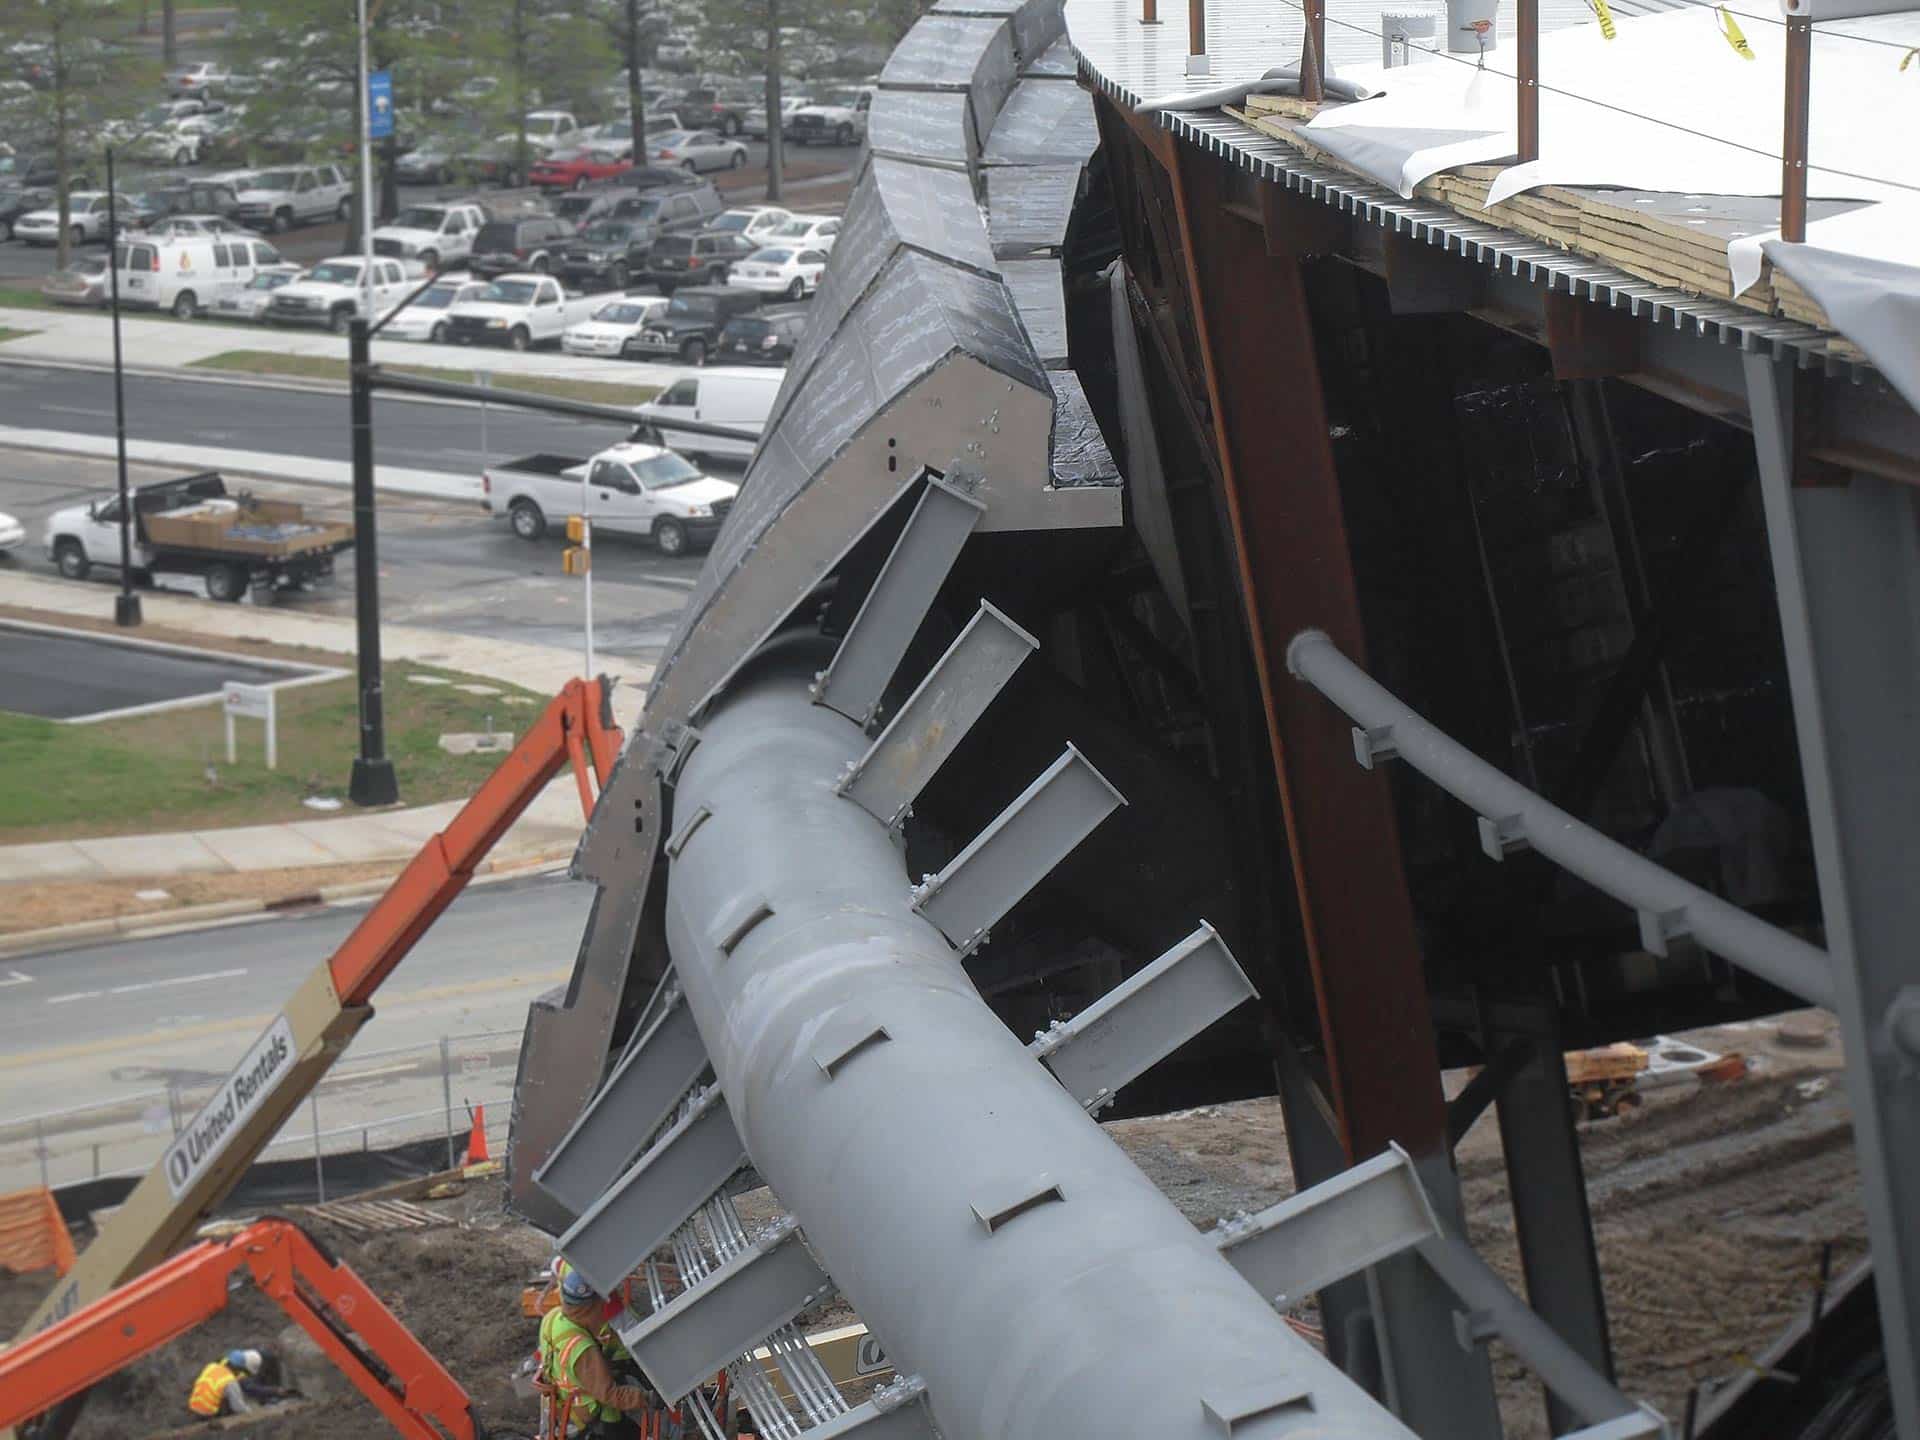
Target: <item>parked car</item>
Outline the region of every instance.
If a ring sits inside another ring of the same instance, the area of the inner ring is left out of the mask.
[[[681,285],[724,285],[732,267],[756,249],[752,241],[731,232],[703,232],[695,234],[682,233],[661,235],[648,250],[646,274],[664,294],[670,294]]]
[[[764,295],[780,295],[791,301],[796,301],[817,291],[828,262],[826,251],[767,246],[756,250],[731,268],[726,278],[727,285],[754,290]]]
[[[216,179],[164,182],[146,192],[150,208],[149,225],[166,216],[183,215],[199,218],[218,217],[238,226],[240,206],[237,189],[230,181]]]
[[[695,365],[703,364],[727,322],[738,315],[759,307],[758,294],[721,285],[679,290],[660,313],[652,317],[628,348],[636,358],[678,360]]]
[[[448,314],[454,306],[477,299],[488,289],[488,282],[455,275],[437,282],[420,294],[408,305],[391,316],[381,332],[382,338],[445,343],[449,340]]]
[[[747,147],[741,142],[722,139],[716,132],[676,130],[649,139],[650,158],[657,163],[673,165],[690,172],[699,172],[742,167],[748,162]]]
[[[52,204],[54,198],[50,189],[38,186],[27,186],[8,181],[0,181],[0,240],[14,239],[14,224],[21,217]]]
[[[584,460],[569,456],[536,453],[484,471],[481,485],[490,514],[506,517],[518,537],[537,542],[584,505],[597,531],[647,535],[664,555],[682,555],[691,545],[711,543],[738,494],[739,484],[706,475],[683,456],[655,445],[628,441]]]
[[[224,66],[214,62],[197,62],[178,67],[167,74],[165,82],[168,95],[174,96],[208,96],[222,93],[232,78],[232,73]]]
[[[572,228],[556,217],[535,215],[512,220],[492,221],[481,227],[468,260],[468,269],[475,275],[489,278],[519,271],[546,273],[553,269],[556,256],[573,235]]]
[[[282,232],[297,224],[347,218],[351,203],[352,183],[337,165],[321,165],[270,169],[253,174],[238,194],[240,220],[251,226]]]
[[[0,553],[25,545],[27,534],[24,525],[12,515],[0,512]]]
[[[632,127],[630,113],[623,113],[617,118],[582,132],[586,144],[596,149],[632,148]],[[645,113],[644,133],[649,140],[667,131],[682,128],[676,116],[668,111],[655,109],[650,103]]]
[[[558,110],[537,110],[528,113],[525,122],[526,135],[529,146],[539,152],[544,153],[569,144],[580,129],[577,119],[569,112]],[[518,144],[518,130],[511,130],[495,137],[498,143],[512,145]]]
[[[363,260],[357,256],[341,256],[321,262],[295,281],[275,291],[268,306],[268,319],[277,324],[320,324],[337,333],[345,333],[351,320],[362,315],[366,307],[366,293],[363,287]],[[399,260],[376,257],[372,262],[372,319],[384,314],[416,287]]]
[[[768,367],[717,367],[681,378],[653,400],[638,406],[642,436],[686,453],[749,458],[766,423],[786,372]],[[746,432],[739,438],[698,435],[674,428],[676,418]]]
[[[737,136],[744,130],[747,113],[754,105],[753,93],[740,89],[718,89],[710,87],[693,87],[669,99],[666,107],[675,113],[682,128],[690,130],[711,130],[726,138]]]
[[[294,280],[301,272],[300,267],[289,264],[277,268],[259,270],[243,284],[230,285],[218,290],[207,312],[217,319],[232,321],[264,322],[274,292]]]
[[[775,230],[791,218],[791,213],[777,206],[752,206],[728,209],[712,219],[704,228],[711,230],[738,233],[760,245],[767,244]]]
[[[764,243],[789,245],[799,248],[817,249],[831,252],[842,224],[840,217],[820,215],[792,215],[767,236]]]
[[[651,228],[637,221],[601,218],[586,224],[575,240],[563,249],[554,268],[570,282],[588,288],[598,286],[625,291],[633,274],[644,271],[652,234]]]
[[[659,235],[702,230],[723,208],[723,201],[711,182],[697,180],[672,190],[653,190],[637,195],[626,195],[617,201],[609,217],[645,225],[649,233],[648,243]]]
[[[609,215],[620,197],[618,193],[602,189],[565,192],[551,203],[554,215],[577,234],[596,221]]]
[[[524,273],[505,275],[489,284],[478,296],[449,308],[447,338],[451,343],[503,345],[521,352],[541,343],[559,341],[566,328],[590,317],[602,302],[595,297],[567,293],[557,279],[544,274]]]
[[[260,270],[283,270],[287,263],[272,245],[250,234],[187,232],[165,235],[144,233],[126,235],[115,248],[115,263],[120,272],[119,285],[122,306],[165,309],[181,318],[194,318],[223,290],[245,284]]]
[[[58,182],[58,170],[55,158],[51,153],[20,152],[0,155],[0,181],[9,181],[31,188],[53,188]],[[73,190],[93,189],[91,177],[83,168],[69,175],[69,188]]]
[[[109,300],[110,272],[107,256],[102,255],[78,257],[68,266],[51,272],[40,285],[41,294],[61,304],[94,307],[105,305]]]
[[[477,203],[408,205],[389,223],[373,230],[374,251],[378,255],[417,261],[430,272],[466,258],[472,250],[475,237],[488,221],[487,212]]]
[[[589,183],[620,178],[632,169],[632,152],[630,146],[622,149],[599,149],[580,147],[557,150],[535,161],[529,169],[529,184],[544,190],[561,189],[584,189]]]
[[[109,220],[109,198],[103,191],[71,192],[68,199],[68,224],[72,241],[76,245],[105,238]],[[57,201],[49,197],[47,207],[21,215],[12,225],[13,236],[30,245],[56,245],[59,239],[60,223]]]
[[[787,365],[809,320],[806,311],[768,311],[737,316],[727,323],[712,354],[715,363],[726,365]]]
[[[638,358],[635,342],[648,320],[662,312],[671,302],[664,296],[623,296],[605,303],[587,320],[571,326],[563,332],[561,346],[566,353],[586,356]]]
[[[870,87],[832,92],[821,96],[816,103],[798,108],[788,119],[787,137],[801,144],[830,143],[845,146],[865,140],[870,109],[874,92]]]

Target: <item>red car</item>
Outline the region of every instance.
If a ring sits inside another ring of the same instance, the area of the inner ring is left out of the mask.
[[[543,189],[579,189],[594,181],[612,179],[626,174],[632,167],[631,149],[616,152],[577,148],[553,153],[533,163],[529,170],[529,183]]]

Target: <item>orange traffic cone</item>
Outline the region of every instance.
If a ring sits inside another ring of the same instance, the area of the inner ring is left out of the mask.
[[[463,1167],[479,1164],[490,1160],[485,1130],[484,1104],[473,1108],[473,1121],[467,1151],[462,1161]]]

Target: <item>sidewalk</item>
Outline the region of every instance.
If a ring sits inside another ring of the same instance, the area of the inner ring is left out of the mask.
[[[0,885],[210,873],[242,873],[334,865],[403,862],[449,821],[462,802],[453,801],[409,810],[386,810],[333,818],[145,836],[114,837],[0,847]],[[552,648],[389,624],[381,629],[384,658],[427,663],[554,693],[578,674],[579,656]],[[352,620],[148,593],[141,598],[144,615],[152,624],[196,633],[208,640],[255,640],[352,655],[356,631]],[[577,842],[583,825],[575,781],[570,770],[551,783],[496,848],[493,861],[504,866],[565,857]],[[26,575],[0,573],[0,603],[52,614],[98,617],[112,612],[110,589]],[[613,697],[616,722],[630,729],[642,706],[650,665],[620,676]],[[154,922],[180,918],[157,912]]]
[[[347,360],[347,338],[316,329],[141,318],[123,311],[122,330],[126,369],[131,373],[183,374],[188,378],[328,388],[345,392],[342,384],[196,368],[194,363],[229,351],[250,350]],[[582,358],[554,351],[527,351],[376,340],[371,347],[374,363],[476,371],[490,375],[519,375],[633,386],[668,386],[684,372],[681,367],[665,364]],[[103,311],[0,308],[0,328],[32,332],[0,344],[0,360],[112,368],[111,318]]]

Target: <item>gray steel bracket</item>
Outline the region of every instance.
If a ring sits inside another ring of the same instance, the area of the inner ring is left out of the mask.
[[[925,1400],[925,1386],[918,1376],[902,1377],[879,1388],[869,1400],[847,1412],[806,1431],[807,1440],[842,1440],[846,1437],[855,1437],[859,1440],[939,1440],[939,1433],[934,1425]]]
[[[1038,1035],[1028,1046],[1083,1107],[1096,1111],[1113,1101],[1118,1090],[1257,993],[1214,928],[1204,920],[1192,934],[1073,1017]]]
[[[611,1294],[632,1272],[747,1161],[747,1155],[718,1086],[703,1091],[689,1114],[670,1129],[560,1238],[560,1252],[603,1294]]]
[[[831,1081],[854,1056],[874,1045],[890,1041],[892,1037],[883,1024],[873,1017],[866,1007],[856,1002],[839,1008],[826,1017],[815,1036],[810,1052],[817,1068]]]
[[[951,479],[928,472],[926,487],[828,667],[815,681],[813,700],[864,726],[873,719],[882,695],[966,541],[985,513],[986,505],[965,490],[965,472],[953,466]]]
[[[1002,917],[1125,800],[1076,748],[1071,746],[941,871],[914,889],[914,910],[935,925],[963,954],[970,953]]]
[[[1407,1153],[1396,1147],[1256,1215],[1228,1221],[1214,1231],[1221,1253],[1260,1293],[1282,1307],[1410,1248],[1414,1251],[1466,1307],[1456,1324],[1456,1337],[1470,1345],[1498,1335],[1534,1372],[1590,1428],[1577,1432],[1581,1440],[1624,1440],[1648,1434],[1668,1435],[1669,1425],[1657,1412],[1632,1402],[1520,1299],[1462,1238],[1444,1230]]]
[[[646,1316],[615,1319],[616,1331],[657,1390],[670,1400],[678,1400],[743,1354],[750,1354],[763,1338],[833,1289],[832,1282],[807,1249],[792,1218],[786,1216],[753,1244],[660,1310]]]
[[[1040,642],[984,599],[974,616],[836,788],[890,828],[901,822],[914,800],[993,701],[1021,664],[1038,648]]]
[[[577,1215],[586,1211],[648,1142],[709,1064],[707,1050],[683,998],[675,994],[658,1020],[628,1050],[608,1080],[534,1175],[535,1183]]]
[[[1296,1379],[1275,1378],[1255,1381],[1202,1396],[1202,1413],[1224,1435],[1230,1436],[1277,1412],[1293,1409],[1313,1410],[1314,1406],[1311,1391]]]

